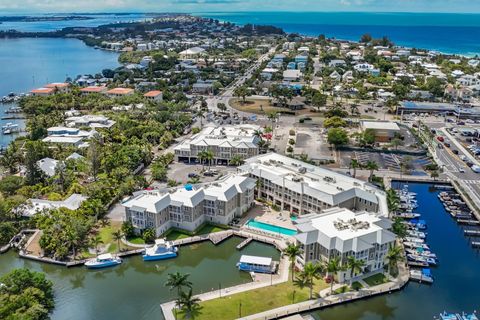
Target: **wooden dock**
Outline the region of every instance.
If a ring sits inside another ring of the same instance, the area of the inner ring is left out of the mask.
[[[480,230],[464,230],[464,234],[465,236],[469,236],[480,237]]]
[[[253,238],[248,238],[246,239],[238,245],[236,247],[237,250],[241,250],[242,249],[246,246],[252,241],[253,241]]]
[[[214,245],[218,245],[220,243],[233,236],[233,232],[229,231],[225,231],[227,232],[210,233],[208,237],[210,240]]]
[[[460,224],[475,225],[480,225],[480,221],[475,220],[471,219],[469,220],[463,219],[459,219],[456,221]]]

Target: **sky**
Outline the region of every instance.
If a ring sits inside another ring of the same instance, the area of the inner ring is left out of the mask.
[[[0,15],[4,13],[67,12],[189,12],[193,13],[202,12],[278,11],[349,11],[384,12],[441,12],[480,13],[480,0],[0,0]]]

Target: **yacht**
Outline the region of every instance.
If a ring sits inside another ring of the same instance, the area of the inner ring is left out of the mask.
[[[122,263],[122,259],[119,257],[115,257],[111,254],[107,253],[108,254],[103,254],[99,255],[95,258],[90,259],[85,262],[85,266],[90,269],[96,269],[114,266],[118,265]]]
[[[414,254],[407,254],[407,258],[412,261],[421,262],[425,262],[429,264],[430,265],[436,265],[437,263],[437,262],[434,258],[430,258],[421,256]]]
[[[409,242],[422,244],[426,241],[425,240],[421,238],[419,238],[415,236],[409,235],[411,236],[407,236],[404,238],[406,242]]]
[[[428,245],[423,243],[419,243],[409,242],[407,241],[403,243],[405,247],[412,248],[417,249],[415,248],[420,248],[424,250],[428,250],[430,249]]]
[[[423,257],[427,257],[436,259],[437,258],[436,254],[430,251],[422,249],[423,248],[411,249],[407,249],[409,248],[405,249],[406,252],[411,254],[418,255]]]
[[[145,249],[145,253],[143,255],[143,261],[150,261],[166,259],[176,257],[178,249],[174,245],[172,241],[167,241],[164,239],[156,239],[154,246]]]
[[[423,239],[427,238],[426,237],[426,233],[420,231],[412,230],[407,230],[407,234],[411,236],[412,237]]]
[[[2,133],[5,135],[10,134],[16,132],[18,132],[19,128],[18,124],[10,123],[6,123],[6,125],[2,126]]]

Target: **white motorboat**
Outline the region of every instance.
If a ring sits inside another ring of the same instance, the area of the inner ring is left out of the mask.
[[[414,236],[408,236],[404,238],[406,240],[404,241],[415,243],[423,244],[425,242],[424,239],[419,238]]]
[[[111,254],[107,253],[108,254],[103,254],[99,255],[95,258],[90,259],[85,262],[85,266],[88,268],[92,269],[96,269],[110,267],[118,265],[122,263],[122,259],[119,257],[115,257]]]
[[[430,249],[429,246],[423,243],[415,243],[409,242],[405,242],[403,243],[405,247],[412,248],[417,249],[415,248],[420,248],[425,250],[429,250]]]
[[[412,261],[421,262],[425,262],[429,264],[430,265],[436,265],[437,263],[436,259],[432,258],[425,257],[413,254],[407,254],[407,258]]]
[[[172,241],[167,241],[164,239],[156,239],[153,247],[146,248],[143,257],[143,261],[151,261],[167,259],[176,257],[178,249],[177,248]]]
[[[411,249],[408,248],[404,250],[406,251],[406,252],[411,254],[418,255],[424,257],[432,258],[436,259],[437,258],[436,254],[430,251],[422,249],[423,248]]]
[[[426,233],[420,231],[412,230],[407,230],[407,234],[412,237],[416,238],[425,239],[426,237]]]

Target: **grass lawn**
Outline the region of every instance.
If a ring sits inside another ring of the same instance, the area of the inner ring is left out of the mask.
[[[191,233],[183,232],[180,230],[173,229],[167,233],[165,237],[170,241],[175,240],[187,238],[192,236],[192,234]],[[226,230],[226,229],[216,226],[208,224],[206,224],[196,231],[193,235],[201,235],[218,232]]]
[[[110,253],[114,253],[118,251],[118,246],[117,242],[113,238],[113,233],[121,228],[121,222],[115,221],[111,221],[109,225],[106,226],[99,229],[99,234],[102,240],[104,246],[110,244],[108,248],[108,252]]]
[[[234,98],[229,101],[230,105],[234,108],[240,111],[252,113],[257,114],[266,114],[272,112],[291,112],[291,110],[287,108],[275,107],[270,104],[269,100],[255,99],[246,99],[246,103],[242,103],[242,100]]]
[[[145,244],[145,242],[142,237],[136,236],[138,237],[129,238],[127,239],[128,241],[129,242],[133,244]]]
[[[283,306],[308,300],[309,296],[309,289],[305,288],[301,289],[295,285],[290,281],[276,285],[240,293],[225,297],[207,301],[200,303],[202,307],[201,313],[195,320],[219,319],[226,320],[235,319],[239,317],[239,310],[241,302],[241,316],[245,316],[276,308]],[[313,291],[315,296],[319,291],[330,286],[322,280],[316,280]],[[295,290],[295,299],[293,302],[293,293]]]
[[[334,289],[334,294],[346,293],[347,292],[351,291],[351,289],[346,285],[344,286],[343,286],[335,290]]]
[[[367,278],[363,279],[369,286],[374,286],[385,283],[388,281],[387,277],[382,273],[378,273]]]

